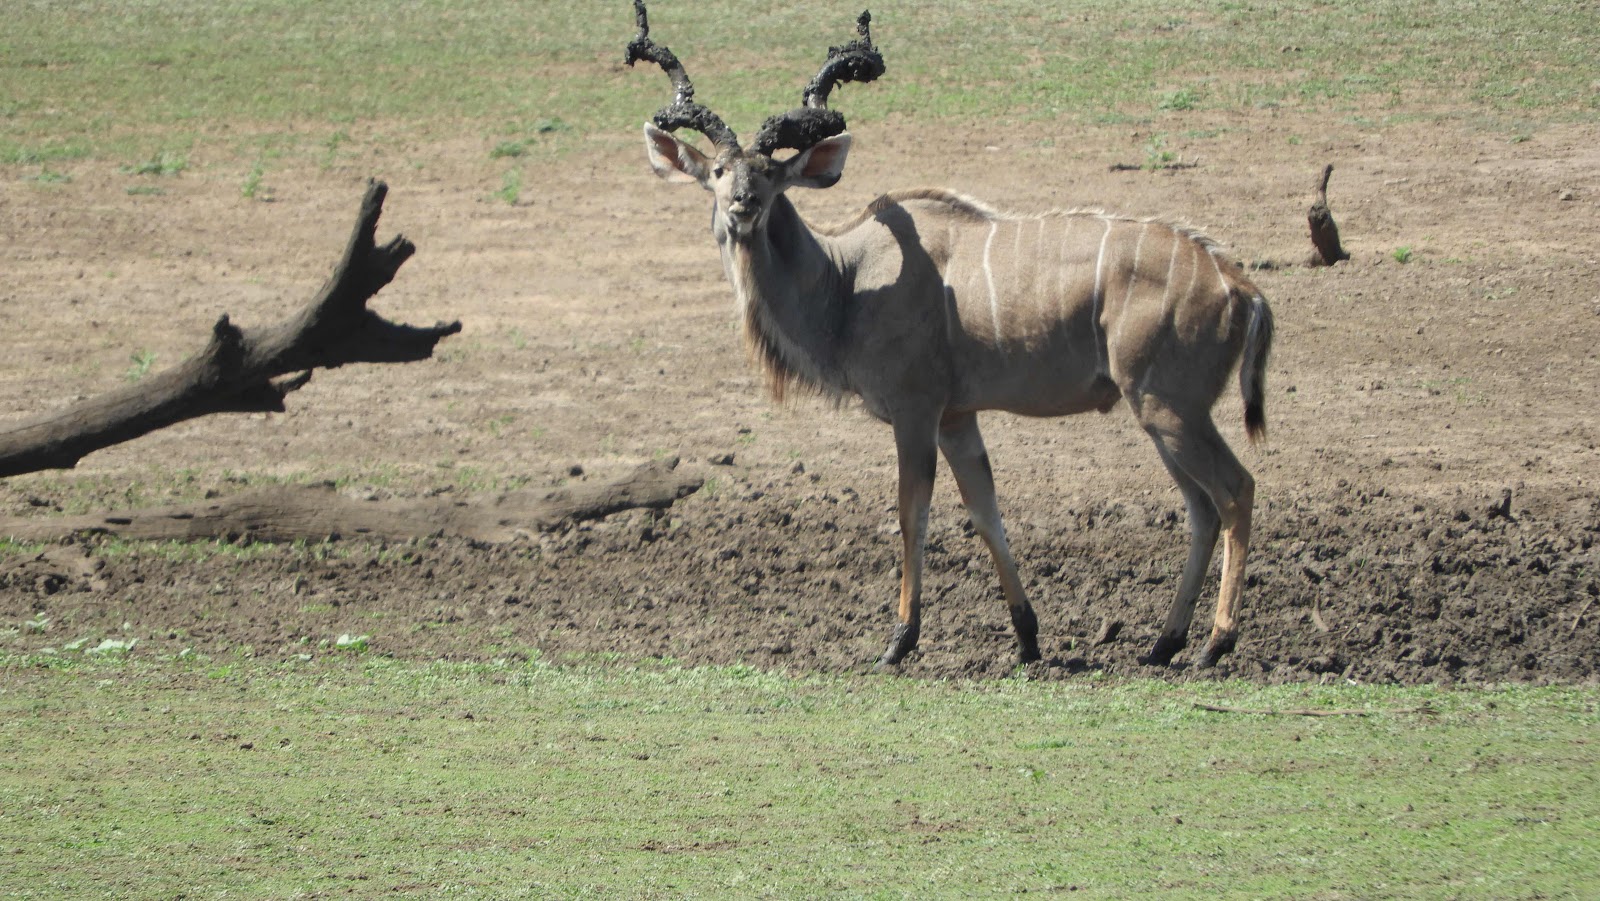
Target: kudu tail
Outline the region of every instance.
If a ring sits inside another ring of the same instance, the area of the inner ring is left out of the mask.
[[[1270,353],[1274,329],[1273,315],[1264,297],[1258,293],[1251,300],[1251,310],[1239,375],[1241,393],[1243,398],[1245,427],[1250,441],[1255,444],[1266,438],[1265,400],[1265,371]]]

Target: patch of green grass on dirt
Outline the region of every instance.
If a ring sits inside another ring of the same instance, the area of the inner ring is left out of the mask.
[[[329,133],[388,148],[480,131],[487,154],[511,134],[557,154],[581,150],[596,135],[634,141],[639,122],[671,98],[662,73],[621,67],[622,49],[635,30],[627,0],[575,4],[440,0],[395,4],[364,0],[274,0],[246,5],[167,0],[132,5],[101,0],[16,5],[0,38],[0,69],[8,92],[0,111],[0,162],[21,163],[148,153],[151,144],[226,142],[243,158],[284,136],[320,154]],[[1017,118],[1077,122],[1179,119],[1195,110],[1291,105],[1326,111],[1511,118],[1521,123],[1592,116],[1600,102],[1593,80],[1592,47],[1600,42],[1600,11],[1563,0],[1494,0],[1468,5],[1425,0],[1355,0],[1341,4],[1106,0],[1052,6],[1027,0],[958,0],[941,4],[886,0],[872,4],[876,38],[888,60],[888,76],[877,85],[843,88],[835,105],[868,122],[896,113],[924,120]],[[683,58],[705,101],[747,138],[764,117],[794,104],[829,46],[850,39],[856,7],[833,0],[798,0],[767,11],[754,26],[743,0],[656,0],[651,6],[654,34]]]
[[[36,542],[19,541],[8,537],[0,538],[0,561],[9,556],[32,556],[42,552],[48,546],[44,543]]]
[[[123,655],[0,657],[0,884],[23,897],[421,893],[516,897],[869,896],[955,897],[1076,888],[1086,897],[1586,897],[1600,892],[1600,753],[1596,688],[1450,689],[1081,682],[945,684],[887,678],[788,677],[741,667],[414,664],[350,654],[268,660],[152,659],[137,648]],[[1362,709],[1368,716],[1272,716],[1201,711],[1197,702],[1245,708]]]

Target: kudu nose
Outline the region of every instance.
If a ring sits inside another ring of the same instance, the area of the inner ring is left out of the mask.
[[[753,192],[740,191],[733,194],[729,208],[729,213],[736,216],[753,216],[759,209],[759,200]]]

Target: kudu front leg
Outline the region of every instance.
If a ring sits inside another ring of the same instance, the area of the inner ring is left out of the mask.
[[[895,418],[894,427],[898,465],[898,512],[903,544],[901,581],[898,610],[899,623],[893,632],[888,646],[877,664],[879,668],[897,664],[917,646],[920,635],[922,575],[925,538],[937,463],[936,417]]]
[[[1016,636],[1019,662],[1030,663],[1040,659],[1037,638],[1037,620],[1020,579],[1015,561],[1010,551],[998,504],[990,461],[974,413],[965,413],[946,417],[940,426],[939,445],[954,474],[963,500],[975,529],[987,546],[999,576]]]

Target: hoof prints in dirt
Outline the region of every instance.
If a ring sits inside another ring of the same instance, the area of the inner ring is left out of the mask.
[[[0,558],[0,612],[12,651],[32,652],[89,637],[139,637],[138,654],[248,652],[269,657],[333,649],[338,634],[368,634],[368,652],[415,659],[534,656],[553,661],[671,659],[687,665],[743,663],[795,672],[866,671],[892,629],[899,551],[889,499],[800,484],[700,498],[662,518],[639,512],[497,548],[441,540],[385,548],[350,542],[317,549],[278,547],[177,559],[155,547],[83,558],[64,548]],[[1209,671],[1194,665],[1209,626],[1214,583],[1202,602],[1188,646],[1167,669],[1141,665],[1170,601],[1187,540],[1181,511],[1116,503],[1013,525],[1013,542],[1039,615],[1042,662],[1028,666],[1035,678],[1070,678],[1083,673],[1286,682],[1349,679],[1362,682],[1593,682],[1600,631],[1600,499],[1563,500],[1513,511],[1489,499],[1438,505],[1343,485],[1335,493],[1265,501],[1258,517],[1238,649]],[[1016,669],[1013,637],[987,554],[956,508],[938,507],[930,530],[925,617],[920,648],[897,671],[916,678],[1004,677]],[[1099,643],[1109,621],[1123,624],[1115,639]]]

